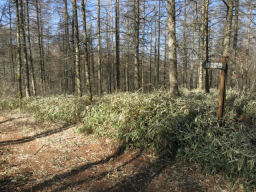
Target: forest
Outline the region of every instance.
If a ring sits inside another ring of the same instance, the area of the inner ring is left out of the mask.
[[[256,45],[256,0],[0,0],[0,191],[164,191],[184,192],[199,191],[221,192],[242,191],[256,191],[256,75],[255,51]]]

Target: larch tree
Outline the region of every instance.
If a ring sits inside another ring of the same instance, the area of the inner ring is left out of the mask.
[[[142,59],[141,64],[141,82],[142,92],[146,91],[145,90],[145,80],[144,69],[145,65],[144,67],[145,63],[145,29],[146,21],[145,8],[146,10],[145,4],[145,0],[143,0],[143,20],[142,35],[142,56],[141,61]]]
[[[182,69],[183,69],[182,72],[182,81],[183,87],[187,88],[187,69],[188,65],[187,60],[187,36],[186,32],[187,24],[187,0],[184,0],[184,11],[183,28],[183,34],[182,49],[183,53],[182,58],[182,64],[183,62]]]
[[[46,85],[45,79],[46,81],[45,74],[44,57],[43,41],[42,26],[41,10],[40,2],[41,2],[40,0],[36,0],[35,5],[36,9],[37,25],[38,45],[39,51],[39,62],[40,66],[41,80],[41,88],[43,93],[45,93]]]
[[[78,97],[82,96],[81,85],[81,78],[80,61],[79,43],[79,37],[78,24],[77,11],[77,7],[76,0],[72,0],[73,19],[74,23],[74,37],[75,55],[75,81],[76,93]]]
[[[224,41],[224,45],[223,56],[229,56],[230,54],[230,46],[231,38],[232,26],[233,10],[233,0],[228,0],[227,5],[226,3],[227,9],[227,13],[225,29]]]
[[[83,21],[83,39],[85,55],[85,74],[87,89],[87,91],[89,95],[89,100],[92,101],[92,95],[93,97],[92,91],[91,76],[90,69],[91,71],[90,66],[89,55],[88,46],[87,29],[86,16],[85,5],[84,0],[81,0],[82,15]]]
[[[237,60],[238,44],[238,40],[239,24],[239,0],[235,0],[235,5],[234,3],[235,9],[234,21],[233,30],[234,33],[233,38],[233,56],[234,64],[233,62],[229,69],[230,73],[229,74],[234,78],[235,78],[237,89],[239,85],[238,83],[238,79],[237,78],[233,76],[233,72],[236,73],[237,73],[235,69],[236,69],[238,63]],[[232,87],[235,85],[231,79],[230,86]]]
[[[161,38],[161,0],[158,0],[158,23],[157,21],[158,25],[158,30],[157,45],[158,46],[157,49],[157,61],[156,65],[157,63],[156,68],[156,84],[158,88],[160,81],[160,49],[161,43],[160,45],[161,40],[160,42]]]
[[[8,53],[10,61],[11,67],[11,78],[14,83],[15,81],[15,71],[14,67],[15,69],[14,58],[14,50],[12,33],[12,15],[11,6],[12,6],[11,4],[12,0],[9,0],[8,3],[8,8],[9,24],[9,48]]]
[[[205,10],[206,12],[205,5],[205,0],[202,1],[201,10],[201,15],[200,32],[200,58],[199,75],[199,81],[198,79],[199,85],[199,89],[202,90],[203,90],[203,77],[204,73],[203,68],[203,64],[205,61],[205,57],[204,53],[205,49],[204,50],[205,42],[205,24],[204,26],[205,18]]]
[[[70,48],[69,39],[70,41],[69,34],[69,16],[68,11],[67,0],[64,0],[64,32],[64,38],[65,44],[64,42],[65,47],[65,51],[64,66],[64,92],[67,92],[69,87],[68,84],[69,86],[68,70],[69,72],[68,62],[70,53]]]
[[[168,61],[170,66],[169,67],[169,75],[170,87],[170,91],[171,95],[176,96],[180,95],[179,94],[178,83],[177,63],[177,54],[176,50],[177,46],[176,37],[176,19],[175,4],[175,0],[167,0],[168,6],[167,4],[168,17],[167,21],[168,29]]]
[[[101,14],[100,16],[101,10],[101,4],[100,0],[98,0],[97,3],[97,28],[98,44],[97,46],[98,50],[98,94],[101,95],[102,93],[102,68],[101,51],[101,22],[100,18]]]
[[[120,31],[119,22],[119,16],[120,18],[119,9],[119,0],[115,0],[115,22],[116,20],[115,24],[116,22],[115,28],[116,44],[116,84],[117,90],[120,90],[120,36],[119,29]]]
[[[134,27],[134,47],[135,45],[134,52],[134,89],[137,90],[140,88],[140,79],[139,62],[139,36],[140,18],[140,7],[139,9],[140,4],[140,0],[134,0],[134,12],[135,20]]]
[[[25,21],[24,23],[25,18],[24,17],[23,0],[19,0],[20,12],[20,22],[21,34],[22,50],[24,59],[25,67],[25,72],[26,76],[25,80],[25,89],[26,97],[30,97],[30,86],[29,69],[28,59],[27,48],[26,40],[25,25]]]
[[[20,13],[18,0],[15,0],[16,14],[16,34],[17,50],[17,72],[18,88],[18,97],[21,98],[23,97],[22,88],[22,72],[21,74],[22,66],[21,49],[20,31]]]
[[[250,48],[251,32],[252,15],[253,3],[252,5],[252,0],[250,0],[249,3],[249,13],[248,20],[247,31],[247,35],[246,52],[246,61],[242,67],[243,71],[243,91],[247,91],[249,80],[248,81],[249,65]]]
[[[29,6],[29,0],[26,0],[26,14],[27,26],[26,30],[27,28],[27,38],[28,44],[29,56],[29,60],[31,72],[32,78],[31,77],[32,89],[32,93],[35,97],[37,94],[36,87],[37,89],[35,74],[33,59],[32,50],[31,42],[30,29],[30,23]]]
[[[205,61],[203,62],[208,62],[209,60],[209,26],[208,22],[209,22],[208,20],[209,16],[208,12],[209,6],[209,0],[204,0],[205,7],[204,5],[205,11],[205,16],[203,25],[205,26],[204,35],[205,39],[204,44],[204,55]],[[209,70],[207,69],[205,69],[205,92],[208,93],[210,92],[209,77]]]

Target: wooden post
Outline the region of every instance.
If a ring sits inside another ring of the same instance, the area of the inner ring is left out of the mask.
[[[218,111],[218,120],[220,124],[221,125],[222,125],[222,121],[221,123],[223,117],[224,111],[224,105],[226,93],[226,83],[228,67],[227,63],[228,59],[228,56],[224,56],[221,58],[221,62],[222,62],[224,67],[221,70],[220,88],[219,102]]]

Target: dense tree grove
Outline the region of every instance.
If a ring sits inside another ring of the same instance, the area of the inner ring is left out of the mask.
[[[74,94],[80,96],[86,94],[90,96],[119,91],[141,91],[146,92],[160,88],[170,90],[173,95],[179,95],[179,88],[193,89],[198,88],[207,92],[212,88],[219,88],[220,71],[215,69],[204,69],[203,64],[210,61],[214,62],[224,56],[229,56],[229,67],[227,83],[227,88],[237,89],[244,92],[256,91],[256,66],[254,49],[256,45],[256,2],[251,0],[135,0],[7,0],[0,3],[0,61],[1,95],[30,96],[60,94]]]

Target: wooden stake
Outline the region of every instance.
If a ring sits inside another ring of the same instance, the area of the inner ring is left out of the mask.
[[[221,62],[223,63],[224,68],[222,69],[221,70],[220,88],[219,102],[218,111],[218,120],[221,126],[222,123],[222,120],[224,112],[224,107],[226,92],[226,83],[228,67],[227,63],[228,57],[226,56],[221,58]]]

